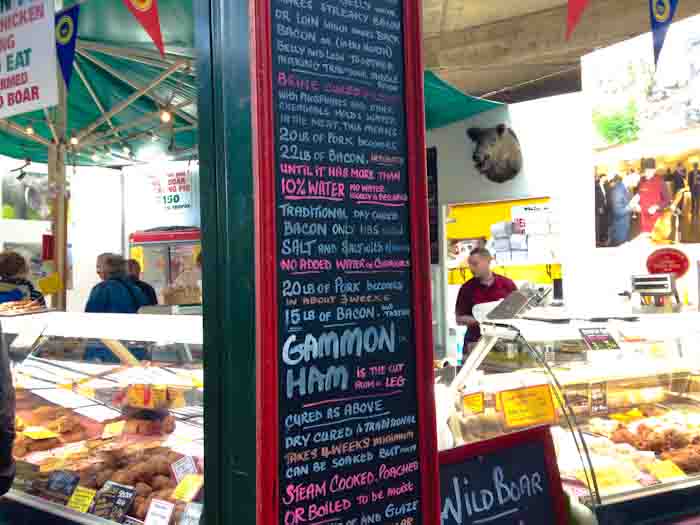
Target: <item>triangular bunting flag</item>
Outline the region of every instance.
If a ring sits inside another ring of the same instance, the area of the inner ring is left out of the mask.
[[[578,24],[582,15],[588,4],[589,0],[569,0],[568,3],[567,32],[566,36],[567,40],[570,38],[574,30]]]
[[[76,5],[55,15],[55,32],[57,56],[67,89],[69,88],[72,75],[77,37],[78,23],[80,5]]]
[[[123,0],[129,10],[140,23],[149,35],[162,55],[164,55],[164,47],[160,24],[158,6],[157,0]]]
[[[678,0],[649,0],[650,6],[651,24],[653,39],[655,66],[657,63],[665,41],[668,30],[675,16]]]

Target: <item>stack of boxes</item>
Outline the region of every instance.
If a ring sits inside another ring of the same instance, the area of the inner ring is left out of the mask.
[[[516,264],[533,264],[550,263],[558,260],[559,254],[559,223],[553,220],[551,210],[546,206],[522,206],[513,208],[512,214],[513,220],[491,224],[491,238],[488,247],[493,254],[497,265]]]

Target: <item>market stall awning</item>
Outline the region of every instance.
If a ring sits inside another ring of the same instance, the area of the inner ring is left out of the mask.
[[[144,30],[120,0],[89,1],[81,5],[77,49],[73,77],[68,94],[67,142],[73,141],[68,150],[67,164],[116,166],[137,162],[145,162],[165,157],[182,160],[196,157],[197,139],[196,71],[194,61],[194,28],[192,3],[180,0],[159,0],[159,10],[166,55],[162,57]],[[18,115],[0,125],[0,154],[42,163],[47,162],[47,147],[56,137],[50,123],[54,120],[53,110]],[[467,96],[429,72],[425,73],[426,122],[428,129],[441,127],[495,107],[496,103]],[[159,116],[164,109],[172,114],[172,119],[165,124]],[[67,8],[80,0],[66,1]]]
[[[472,116],[501,106],[499,103],[466,95],[440,78],[430,71],[426,71],[424,75],[425,105],[425,116],[427,130],[439,128],[468,118]]]

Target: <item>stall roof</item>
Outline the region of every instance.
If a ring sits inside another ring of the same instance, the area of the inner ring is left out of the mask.
[[[484,99],[468,96],[438,77],[430,71],[426,71],[424,75],[425,107],[426,126],[428,130],[446,126],[452,123],[460,121],[475,115],[501,106],[499,103]]]
[[[194,59],[194,28],[192,3],[180,0],[159,0],[159,9],[166,56],[160,57],[149,37],[120,0],[101,1],[81,4],[77,50],[73,76],[68,94],[67,137],[78,136],[81,141],[68,153],[67,164],[115,166],[133,163],[129,151],[140,161],[154,160],[167,154],[172,158],[184,160],[197,157],[197,134],[196,75]],[[33,112],[8,119],[0,127],[0,154],[43,163],[47,162],[47,145],[55,138],[49,122],[54,122],[54,109],[47,112]],[[426,122],[428,129],[441,127],[495,107],[496,103],[465,95],[430,72],[425,73]],[[106,119],[104,114],[135,95],[140,90],[144,92],[123,110]],[[163,124],[158,117],[162,108],[171,108],[175,114],[170,124]],[[31,138],[23,133],[29,126],[35,131]],[[68,0],[64,3],[68,7],[81,0]]]

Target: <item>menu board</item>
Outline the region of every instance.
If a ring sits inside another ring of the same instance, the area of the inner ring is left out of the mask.
[[[476,525],[480,524],[499,525],[563,525],[568,522],[564,507],[564,495],[556,464],[554,449],[548,428],[542,427],[527,431],[441,453],[440,460],[441,525]]]
[[[409,207],[405,110],[402,5],[396,0],[341,0],[334,2],[307,0],[272,0],[272,70],[275,140],[279,395],[279,523],[286,525],[302,523],[413,525],[421,522],[415,353],[412,314]]]

